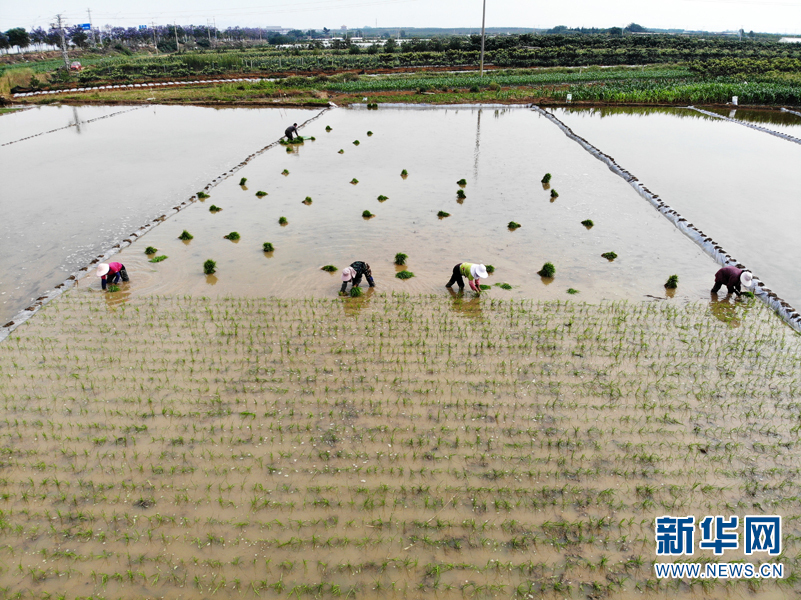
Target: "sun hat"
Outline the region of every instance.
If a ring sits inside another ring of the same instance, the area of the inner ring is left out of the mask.
[[[743,271],[740,276],[740,281],[743,287],[751,287],[753,282],[753,277],[750,271]]]
[[[342,281],[349,281],[354,278],[356,274],[355,270],[351,267],[347,267],[343,269],[342,270]]]
[[[100,263],[97,267],[96,276],[101,277],[105,275],[109,272],[110,268],[108,264],[104,263]]]
[[[488,274],[485,265],[481,264],[471,266],[471,274],[475,277],[483,278],[487,278]]]

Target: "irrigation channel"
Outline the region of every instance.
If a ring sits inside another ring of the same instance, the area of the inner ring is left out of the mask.
[[[47,272],[45,258],[81,238],[71,269],[109,255],[125,263],[132,281],[104,294],[95,276],[78,277],[0,344],[0,588],[7,598],[421,598],[793,598],[801,592],[801,461],[798,454],[801,338],[760,301],[709,298],[716,262],[628,185],[543,115],[526,108],[360,109],[289,113],[150,107],[95,120],[117,108],[78,114],[82,130],[44,110],[48,122],[17,121],[3,141],[55,130],[0,149],[19,200],[9,209],[33,234],[15,237],[14,252],[31,252],[31,271]],[[692,560],[782,564],[782,579],[656,579],[653,563],[674,560],[656,556],[654,519],[666,515],[782,515],[782,555],[746,555],[742,546],[718,556],[696,544]],[[702,128],[674,152],[682,156],[717,134],[722,143],[753,147],[779,161],[798,146],[739,125],[688,111],[629,116],[647,130],[655,118]],[[443,286],[455,261],[480,260],[496,268],[482,297],[448,292]],[[360,298],[338,298],[339,277],[319,269],[360,259],[371,263],[378,286]],[[674,206],[681,204],[669,175],[655,183],[615,149],[616,158]],[[272,141],[294,119],[310,139],[288,150]],[[582,126],[609,116],[562,111],[558,117],[605,150]],[[778,198],[794,183],[795,172],[776,169],[762,183]],[[756,237],[737,249],[721,244],[750,267],[765,241]],[[707,177],[738,177],[743,162],[720,161]],[[708,225],[702,212],[691,219],[717,241],[722,235],[719,218]],[[794,283],[752,268],[782,296]],[[401,282],[392,258],[403,251],[414,277]],[[737,210],[761,209],[747,189],[736,200]],[[19,270],[2,266],[18,286],[39,286]],[[79,158],[93,158],[105,171],[87,184],[91,169]],[[557,266],[551,280],[535,274],[546,260]],[[662,286],[671,273],[680,276],[675,295]],[[75,192],[60,179],[75,168]],[[217,261],[216,274],[203,274],[205,259]],[[168,258],[150,263],[147,245]]]

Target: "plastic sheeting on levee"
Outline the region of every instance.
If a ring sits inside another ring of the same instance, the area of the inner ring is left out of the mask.
[[[760,131],[801,145],[801,139],[797,138],[793,136],[756,125],[740,120],[724,116],[692,106],[688,106],[687,108],[706,115],[712,117],[727,121],[748,127],[755,130]]]
[[[587,151],[609,167],[611,171],[624,179],[636,190],[639,195],[648,201],[683,233],[691,239],[719,264],[743,269],[747,268],[729,254],[710,237],[689,222],[645,186],[631,173],[623,168],[610,156],[604,153],[583,138],[577,135],[566,125],[554,115],[533,104],[531,109],[553,122],[571,139],[575,141]],[[785,301],[779,297],[758,278],[754,275],[754,294],[774,311],[795,330],[801,332],[801,314]],[[778,136],[790,138],[801,143],[797,138],[765,130]]]

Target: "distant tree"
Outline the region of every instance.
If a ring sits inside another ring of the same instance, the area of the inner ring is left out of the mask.
[[[750,32],[749,30],[748,36],[749,38],[754,39],[756,36],[755,32],[752,29]]]
[[[30,46],[30,38],[27,32],[24,28],[12,28],[5,32],[9,42],[12,47],[16,46],[21,51],[29,46]]]
[[[548,29],[546,33],[551,34],[563,34],[568,32],[568,28],[565,26],[561,25]]]
[[[323,30],[323,34],[327,36],[330,34],[330,29],[326,27],[324,27]]]
[[[304,32],[300,30],[294,29],[295,30],[290,30],[287,35],[287,37],[292,38],[296,40],[303,39],[305,36]]]
[[[623,29],[619,27],[613,27],[608,30],[609,35],[615,37],[621,37],[623,34]]]
[[[8,37],[5,33],[1,32],[0,33],[0,51],[2,51],[6,52],[11,46]]]
[[[625,31],[632,33],[642,33],[647,32],[647,29],[635,23],[631,23],[625,27]]]
[[[367,49],[367,53],[371,55],[377,54],[379,51],[379,46],[376,44],[371,44]]]
[[[359,46],[355,44],[350,44],[348,48],[348,52],[352,55],[356,55],[361,53],[361,50]]]
[[[32,43],[40,49],[46,43],[47,37],[47,33],[42,27],[37,27],[32,29],[29,35]]]
[[[80,25],[77,25],[72,27],[67,30],[67,38],[71,43],[80,48],[86,48],[88,44],[88,37],[86,32],[82,29]]]
[[[47,32],[45,40],[48,45],[55,46],[60,46],[60,34],[58,30],[54,28],[50,28]]]
[[[394,38],[390,37],[386,42],[384,46],[384,53],[393,53],[397,50],[398,46],[397,42]]]
[[[408,37],[405,30],[400,30],[399,35],[399,37],[404,38]]]

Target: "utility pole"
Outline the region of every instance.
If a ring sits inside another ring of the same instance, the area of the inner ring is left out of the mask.
[[[159,51],[158,51],[156,35],[156,28],[155,24],[152,20],[151,23],[153,33],[153,37],[154,47],[157,55]]]
[[[175,21],[174,22],[175,39],[176,43],[176,53],[180,52],[179,51],[178,40],[177,25]]]
[[[62,55],[65,65],[66,69],[69,70],[70,65],[66,45],[65,37],[62,24],[62,18],[60,13],[56,16],[58,21],[57,25],[60,37]]]
[[[485,26],[486,4],[486,0],[483,0],[482,26],[482,31],[480,63],[480,77],[483,77],[484,69],[485,42]]]
[[[209,19],[207,19],[207,31],[209,43],[210,47],[212,47],[211,34],[211,23]]]
[[[97,44],[97,40],[96,39],[94,30],[92,26],[91,14],[91,10],[87,7],[88,18],[90,26],[90,30],[92,34],[92,38],[93,44],[96,48]]]

